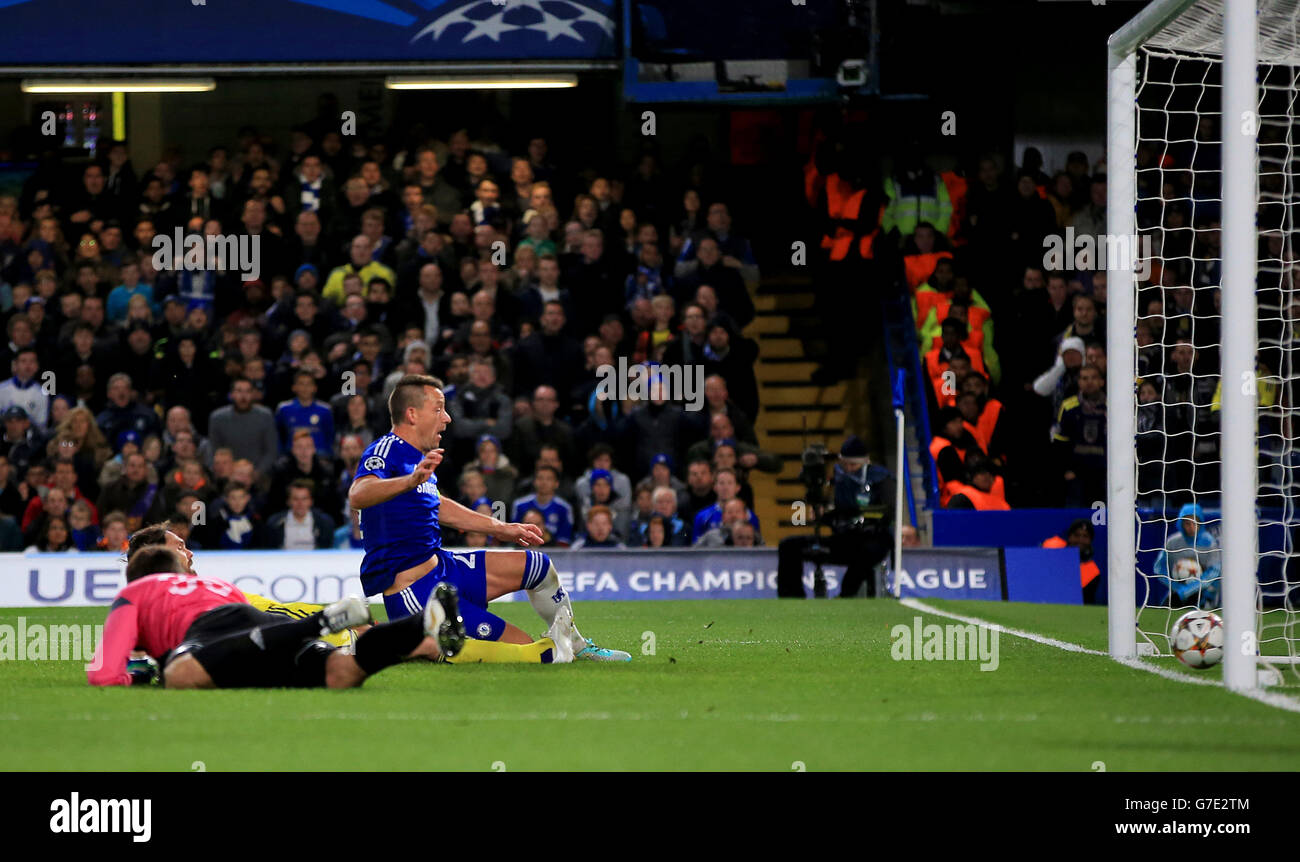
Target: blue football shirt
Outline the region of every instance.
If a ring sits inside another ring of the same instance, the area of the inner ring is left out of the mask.
[[[438,516],[440,504],[436,473],[416,488],[383,503],[362,509],[360,523],[365,553],[359,577],[367,595],[381,593],[391,586],[397,573],[428,561],[442,544]],[[397,435],[389,433],[373,441],[362,455],[355,478],[371,475],[384,479],[411,475],[423,457],[423,453]]]

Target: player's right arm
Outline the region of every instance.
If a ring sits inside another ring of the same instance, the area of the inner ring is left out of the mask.
[[[353,481],[348,493],[349,507],[360,510],[386,502],[417,487],[434,473],[443,456],[443,449],[434,449],[427,453],[410,475],[387,478],[381,478],[373,473],[359,476]]]
[[[131,685],[133,679],[127,669],[127,662],[139,639],[137,607],[127,599],[119,597],[114,602],[110,610],[101,639],[92,662],[87,668],[88,683],[96,686]]]

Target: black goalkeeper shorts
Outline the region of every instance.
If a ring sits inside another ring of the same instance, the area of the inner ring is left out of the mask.
[[[166,657],[164,664],[185,653],[192,655],[206,671],[218,688],[324,687],[325,683],[325,663],[336,647],[314,638],[306,638],[270,649],[262,649],[257,629],[264,626],[280,626],[289,623],[284,616],[265,612],[246,604],[232,603],[208,611],[197,617],[188,630],[182,643]]]

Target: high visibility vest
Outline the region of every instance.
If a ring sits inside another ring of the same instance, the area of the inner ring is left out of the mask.
[[[1081,587],[1085,588],[1100,575],[1099,565],[1094,560],[1080,563],[1080,573]],[[1043,542],[1041,548],[1064,548],[1068,547],[1067,541],[1059,536],[1053,536]]]
[[[951,445],[963,464],[967,456],[967,451],[955,446],[953,442],[947,438],[940,435],[936,435],[932,437],[929,449],[937,472],[939,455]],[[940,475],[940,507],[944,506],[951,495],[951,491],[948,487],[954,480],[945,480]],[[973,428],[968,422],[963,422],[964,427],[968,430],[973,432]]]
[[[983,367],[984,334],[982,330],[972,327],[968,332],[967,338],[961,342],[962,346],[972,361],[972,368],[987,376],[987,373]],[[933,336],[931,344],[932,349],[942,349],[942,335]]]
[[[827,178],[825,187],[828,215],[833,222],[853,222],[858,219],[861,206],[865,196],[865,189],[855,190],[836,173]],[[855,234],[853,230],[844,223],[834,225],[834,233],[822,237],[821,248],[828,250],[830,259],[834,261],[842,261],[846,259],[852,247]]]
[[[952,213],[947,234],[954,245],[959,247],[965,245],[967,241],[960,233],[966,213],[967,193],[968,186],[965,178],[960,176],[953,171],[945,171],[940,175],[952,203]]]
[[[922,221],[931,223],[937,231],[947,235],[951,220],[952,206],[946,186],[936,178],[933,194],[912,196],[903,198],[895,178],[891,176],[885,179],[884,190],[889,199],[882,222],[882,227],[887,231],[896,227],[903,236],[913,234],[917,225]]]
[[[933,273],[938,260],[945,258],[951,259],[953,255],[946,251],[923,254],[904,255],[905,276],[910,289],[914,291],[922,284],[928,280]]]
[[[990,510],[1007,510],[1011,508],[1005,498],[1005,486],[1002,477],[998,476],[994,480],[991,490],[985,493],[972,485],[956,481],[946,483],[950,486],[948,499],[958,494],[963,494],[970,500],[977,510],[983,511]]]
[[[879,226],[870,233],[862,237],[859,243],[859,254],[865,260],[874,258],[874,245],[881,232],[881,228]],[[884,219],[885,207],[882,203],[879,209],[878,218],[878,224]]]
[[[932,308],[935,312],[935,322],[939,324],[948,317],[953,298],[951,293],[946,293],[924,286],[916,292],[917,312],[916,322],[918,329],[922,328]],[[975,303],[977,299],[973,295],[968,305],[968,326],[971,331],[982,330],[984,325],[991,317],[991,309]]]
[[[945,394],[943,390],[944,386],[943,374],[948,368],[948,362],[939,362],[939,353],[943,347],[939,346],[932,349],[925,355],[925,369],[931,380],[935,393],[937,402],[940,407],[955,406],[957,393]],[[966,351],[971,362],[972,369],[978,371],[982,374],[986,373],[982,356],[980,352],[973,352],[968,348]]]
[[[985,406],[981,415],[978,420],[972,433],[986,453],[990,453],[990,447],[991,439],[996,427],[1003,405],[998,399],[989,399]]]
[[[811,156],[803,168],[804,178],[804,186],[805,196],[811,207],[815,207],[820,192],[825,183],[825,179],[818,171],[814,160]]]

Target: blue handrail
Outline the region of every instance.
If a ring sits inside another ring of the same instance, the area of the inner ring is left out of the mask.
[[[895,402],[904,401],[904,410],[915,426],[920,458],[925,474],[928,507],[935,507],[939,498],[937,475],[930,449],[931,433],[927,402],[926,379],[921,370],[919,344],[916,337],[914,317],[900,284],[890,298],[882,303],[885,320],[885,350],[891,378],[894,383]],[[904,466],[908,504],[913,524],[917,523],[915,497],[910,480],[910,467],[905,457]]]

